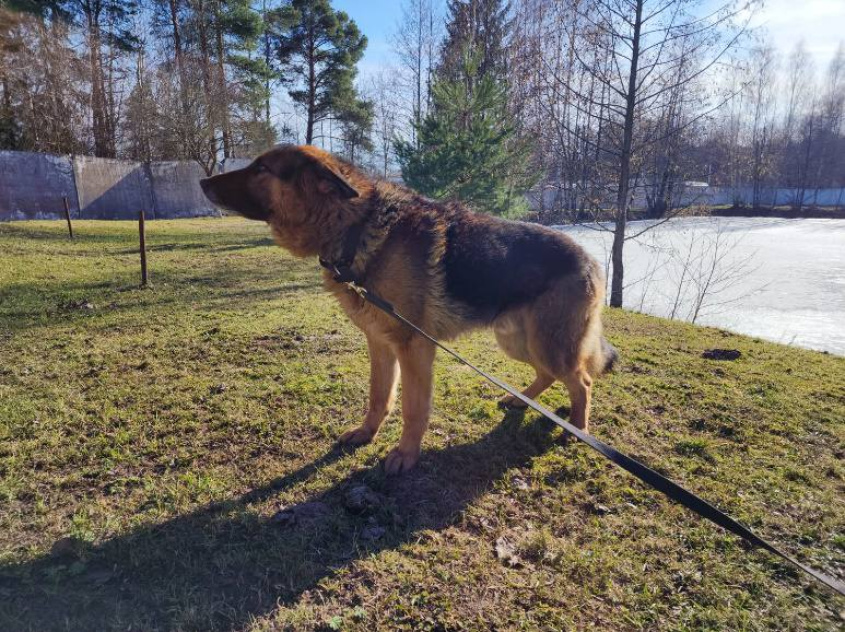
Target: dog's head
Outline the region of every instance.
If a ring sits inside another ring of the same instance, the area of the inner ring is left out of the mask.
[[[251,219],[269,223],[282,244],[306,254],[302,246],[309,236],[303,233],[307,226],[316,224],[326,213],[340,208],[351,199],[359,197],[360,192],[346,175],[354,175],[351,168],[324,151],[312,146],[296,146],[286,145],[273,148],[257,158],[247,167],[201,180],[200,185],[211,203]]]

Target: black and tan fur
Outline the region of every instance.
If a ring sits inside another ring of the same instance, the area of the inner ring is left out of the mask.
[[[571,423],[588,430],[592,381],[613,363],[617,353],[602,337],[600,313],[604,302],[604,279],[599,265],[568,237],[548,228],[476,214],[458,204],[433,202],[403,187],[371,179],[358,170],[315,147],[280,146],[265,153],[246,168],[203,180],[202,188],[213,203],[269,224],[277,242],[296,256],[338,261],[344,254],[350,231],[360,232],[351,266],[360,282],[434,337],[447,340],[475,327],[491,326],[502,349],[511,357],[534,366],[537,378],[523,392],[534,399],[557,380],[565,384],[571,399]],[[398,378],[401,372],[403,431],[398,445],[388,456],[384,465],[389,474],[409,469],[417,462],[430,413],[435,346],[375,308],[324,271],[324,286],[336,296],[346,313],[366,335],[371,361],[369,408],[362,424],[339,437],[343,443],[364,444],[374,437],[393,406]],[[511,407],[522,403],[511,396],[501,401]]]

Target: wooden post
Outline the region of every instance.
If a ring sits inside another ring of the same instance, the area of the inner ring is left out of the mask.
[[[145,287],[148,285],[147,258],[145,236],[145,217],[144,212],[142,209],[139,213],[139,234],[140,250],[141,272],[141,286]]]
[[[70,239],[74,240],[73,230],[72,225],[70,213],[68,200],[66,196],[63,196],[64,211],[67,223]]]

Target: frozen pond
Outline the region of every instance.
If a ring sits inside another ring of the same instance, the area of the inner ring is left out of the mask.
[[[806,219],[720,218],[675,218],[625,242],[625,278],[624,304],[626,308],[659,316],[688,320],[782,343],[826,351],[845,356],[845,220]],[[607,266],[612,240],[611,232],[587,226],[562,226],[561,228]],[[649,226],[650,222],[630,222],[627,235],[634,235]]]

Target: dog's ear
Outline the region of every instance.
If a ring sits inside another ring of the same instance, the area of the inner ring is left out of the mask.
[[[349,199],[359,197],[359,193],[340,172],[326,164],[325,162],[317,160],[314,164],[315,173],[318,179],[318,185],[323,193],[337,192],[342,198]]]

